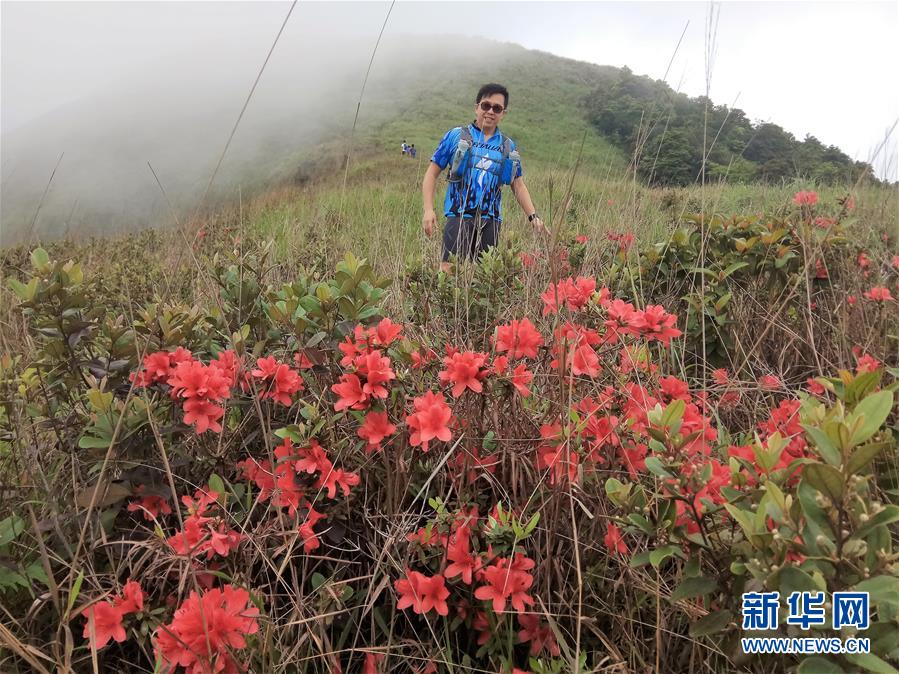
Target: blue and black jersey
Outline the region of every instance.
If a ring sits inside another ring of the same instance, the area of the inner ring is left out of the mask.
[[[472,139],[471,158],[468,164],[468,169],[461,181],[449,183],[444,204],[444,213],[446,217],[473,217],[479,213],[484,217],[501,221],[501,185],[499,171],[503,158],[502,144],[503,137],[498,128],[488,140],[475,124],[468,124]],[[446,168],[451,162],[461,135],[461,127],[456,127],[445,134],[431,159],[435,163],[442,169]],[[519,163],[515,178],[520,177],[523,173]],[[511,141],[511,149],[515,150],[515,144]]]

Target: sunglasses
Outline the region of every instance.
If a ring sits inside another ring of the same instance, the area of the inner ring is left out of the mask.
[[[487,112],[491,110],[496,114],[501,114],[505,109],[503,105],[497,104],[492,104],[486,101],[481,101],[479,106],[482,111]]]

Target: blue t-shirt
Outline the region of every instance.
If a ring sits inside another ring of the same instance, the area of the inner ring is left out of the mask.
[[[444,213],[446,217],[474,217],[479,210],[482,216],[501,221],[501,187],[499,171],[503,156],[502,148],[503,137],[498,128],[488,140],[479,128],[473,124],[468,124],[473,141],[467,170],[461,181],[449,183],[444,204]],[[446,168],[451,162],[461,135],[461,127],[456,127],[445,134],[431,159],[435,163],[442,169]],[[519,177],[523,174],[519,163],[515,177]],[[515,143],[511,141],[511,150],[516,149]]]

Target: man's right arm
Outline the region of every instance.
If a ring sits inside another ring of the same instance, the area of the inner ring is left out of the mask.
[[[434,208],[434,203],[437,178],[442,170],[438,164],[432,161],[426,170],[422,184],[423,212],[422,224],[425,234],[429,236],[433,234],[437,224],[437,217]]]

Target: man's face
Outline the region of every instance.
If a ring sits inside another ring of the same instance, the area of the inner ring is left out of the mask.
[[[477,126],[482,129],[486,127],[491,128],[498,126],[506,112],[505,107],[505,99],[503,94],[498,93],[483,97],[475,107]],[[486,110],[484,110],[485,104],[491,106]]]

